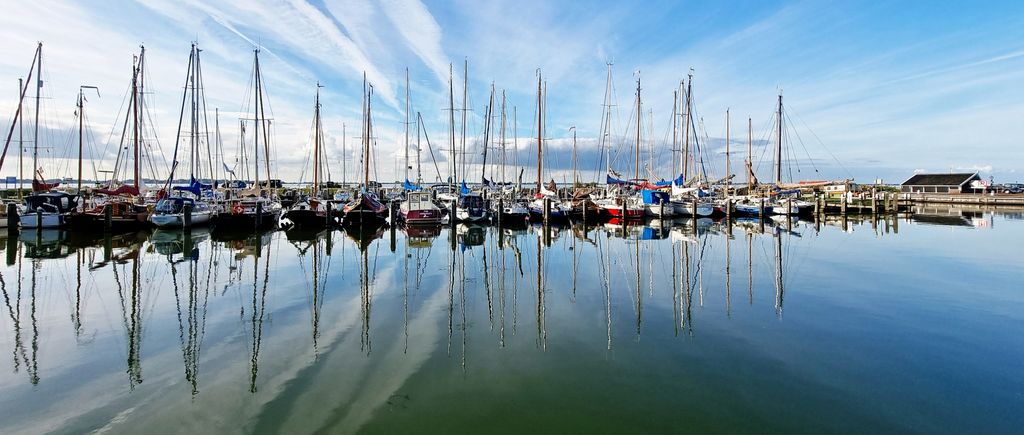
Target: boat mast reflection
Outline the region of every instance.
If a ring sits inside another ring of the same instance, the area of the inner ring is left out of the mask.
[[[206,323],[207,305],[209,297],[209,288],[212,269],[212,256],[210,256],[211,264],[206,267],[205,287],[200,291],[199,267],[200,253],[199,248],[195,246],[191,230],[181,232],[183,238],[181,251],[182,255],[178,260],[174,258],[175,249],[166,253],[171,270],[172,283],[174,290],[179,330],[179,339],[185,371],[185,377],[191,388],[192,396],[198,395],[198,383],[199,361]],[[184,299],[186,314],[182,315],[182,299],[178,277],[178,268],[184,262],[187,268],[186,293]]]
[[[251,239],[256,244],[253,255],[253,283],[251,312],[250,316],[252,341],[250,365],[251,370],[249,388],[250,393],[258,392],[257,383],[258,367],[262,336],[262,328],[265,314],[267,289],[269,282],[269,270],[272,250],[268,243],[266,255],[262,255],[263,247],[262,238],[258,235]],[[260,267],[259,262],[261,256],[266,257],[262,282],[259,278]]]

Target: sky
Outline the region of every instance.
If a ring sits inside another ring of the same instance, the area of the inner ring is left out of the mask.
[[[77,176],[76,100],[81,84],[100,88],[86,93],[86,178],[105,178],[114,167],[134,57],[142,44],[146,49],[147,140],[152,150],[144,176],[165,179],[173,151],[190,47],[194,41],[202,48],[203,84],[211,127],[217,107],[224,155],[213,159],[238,170],[240,119],[251,118],[253,48],[258,47],[272,129],[273,176],[291,181],[309,180],[314,92],[320,82],[324,131],[331,179],[358,177],[363,75],[373,86],[373,178],[387,182],[404,178],[405,70],[409,69],[412,118],[419,112],[430,146],[421,141],[419,166],[425,183],[449,175],[449,73],[454,70],[455,109],[462,109],[463,78],[467,79],[466,180],[478,182],[491,84],[496,88],[495,125],[504,92],[507,112],[506,179],[522,170],[524,182],[536,179],[537,72],[545,81],[544,179],[572,181],[572,136],[576,135],[578,172],[582,181],[602,180],[608,166],[626,176],[634,176],[636,86],[641,85],[641,170],[646,178],[672,178],[676,172],[672,142],[674,93],[692,73],[695,163],[713,178],[726,174],[726,110],[730,113],[729,146],[731,172],[738,173],[746,154],[748,117],[752,126],[752,162],[759,178],[770,180],[778,94],[785,98],[784,180],[847,179],[898,183],[916,172],[979,172],[1000,182],[1024,181],[1024,2],[994,1],[970,6],[950,1],[859,2],[518,1],[300,0],[230,2],[189,0],[22,2],[0,16],[0,127],[6,138],[18,103],[18,78],[27,74],[37,42],[43,42],[43,89],[40,101],[39,165],[47,178]],[[23,138],[26,176],[31,173],[35,99],[28,99]],[[600,142],[609,63],[612,71],[611,140]],[[18,129],[0,176],[18,175]],[[415,128],[412,124],[411,175],[416,178]],[[488,153],[493,164],[501,146],[496,140]],[[461,110],[456,111],[456,137],[461,140]],[[487,178],[501,178],[499,169],[488,167]]]

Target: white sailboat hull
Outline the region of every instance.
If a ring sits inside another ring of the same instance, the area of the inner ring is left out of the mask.
[[[57,228],[63,226],[65,223],[65,216],[60,213],[28,213],[20,217],[21,227],[29,229],[34,228]],[[2,218],[6,227],[7,217]]]
[[[169,213],[167,214],[150,214],[150,221],[159,228],[174,228],[185,227],[185,217],[183,213]],[[213,213],[209,211],[192,212],[191,221],[191,226],[205,225],[211,220]]]

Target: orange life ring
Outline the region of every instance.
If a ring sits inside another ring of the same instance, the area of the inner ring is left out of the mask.
[[[241,203],[235,203],[232,208],[232,213],[235,214],[241,214],[244,212],[244,208]]]

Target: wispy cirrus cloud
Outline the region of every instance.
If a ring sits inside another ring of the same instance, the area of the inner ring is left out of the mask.
[[[733,138],[748,115],[753,118],[755,140],[763,140],[781,87],[792,127],[799,130],[804,142],[798,152],[813,161],[843,161],[858,179],[935,167],[997,161],[994,172],[1011,174],[1024,163],[1018,155],[1024,79],[1023,6],[1011,3],[951,12],[947,8],[914,4],[876,4],[754,3],[738,9],[729,5],[681,5],[668,1],[644,6],[601,1],[584,8],[537,0],[481,2],[424,2],[417,0],[272,0],[228,3],[191,0],[123,0],[94,4],[57,0],[42,4],[26,3],[0,16],[5,43],[0,49],[0,80],[9,80],[10,92],[0,92],[0,110],[13,113],[16,77],[23,75],[36,40],[44,40],[48,74],[43,111],[51,125],[70,124],[78,84],[99,85],[104,96],[90,103],[94,129],[108,136],[130,73],[131,57],[143,41],[149,50],[151,101],[159,140],[167,147],[173,139],[189,41],[197,40],[204,49],[204,69],[209,106],[221,108],[223,134],[229,161],[238,146],[237,120],[242,117],[254,46],[261,46],[278,145],[275,158],[283,178],[298,178],[306,155],[315,82],[322,82],[326,133],[332,154],[340,156],[341,124],[346,123],[350,154],[358,136],[362,72],[375,85],[376,152],[381,179],[397,178],[395,161],[403,157],[404,68],[411,70],[413,112],[421,111],[436,154],[448,159],[437,146],[448,142],[448,62],[456,62],[456,87],[462,59],[469,59],[468,134],[473,145],[481,138],[489,83],[507,91],[509,111],[516,107],[524,166],[534,144],[536,70],[541,69],[547,82],[547,131],[550,168],[563,167],[568,158],[564,143],[570,124],[578,127],[580,167],[596,168],[605,151],[595,149],[603,107],[606,61],[614,60],[614,159],[628,161],[633,139],[629,125],[637,69],[643,81],[645,140],[664,148],[669,132],[673,92],[694,66],[695,111],[702,124],[702,142],[719,149],[726,107],[733,113]],[[846,177],[845,169],[835,164],[824,177]],[[709,164],[721,169],[720,154],[711,152]],[[469,160],[480,160],[476,147]],[[455,106],[463,105],[457,89]]]

